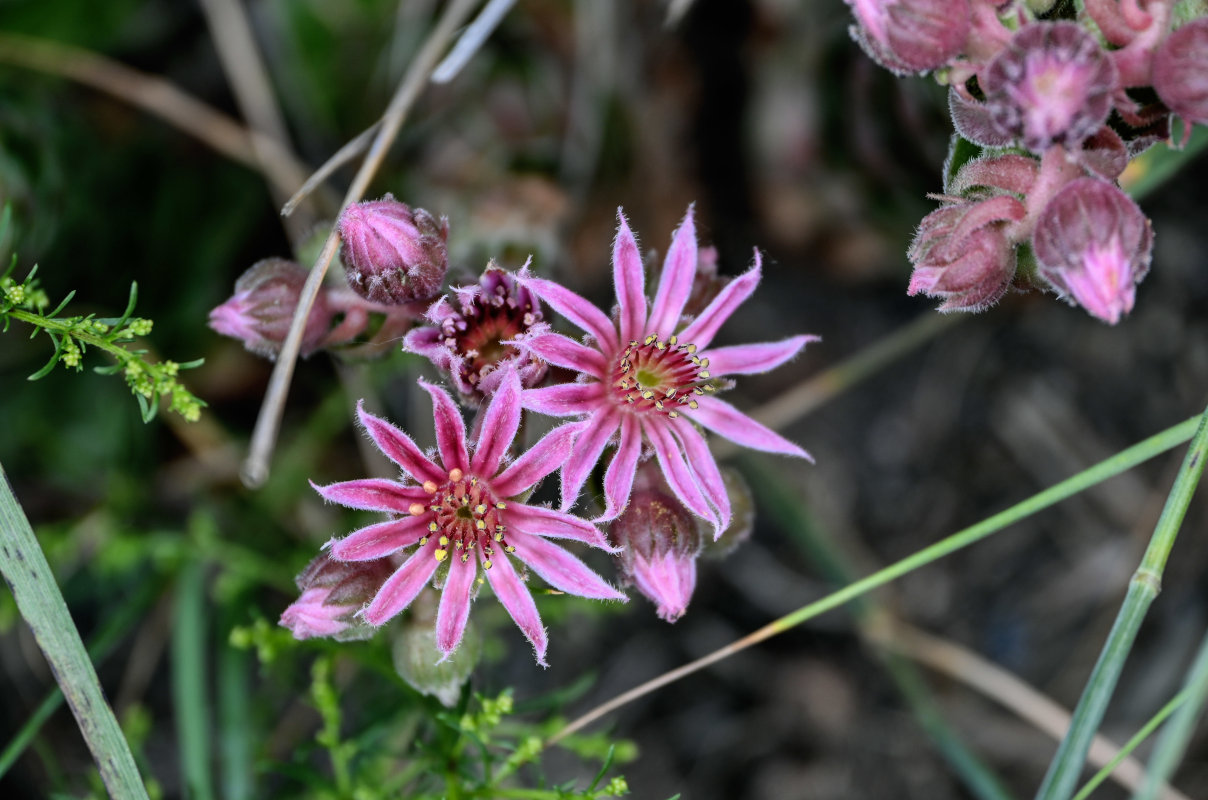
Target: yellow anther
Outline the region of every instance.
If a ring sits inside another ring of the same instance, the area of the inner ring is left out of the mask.
[[[656,409],[660,411],[664,409],[663,403],[659,400],[655,400],[654,404]]]
[[[700,361],[700,367],[705,368],[709,367],[710,360],[707,358],[701,358]]]
[[[703,370],[703,369],[698,372],[698,377],[703,378],[709,378],[710,374],[708,370]]]
[[[714,392],[716,388],[712,385],[707,385],[703,387],[706,392]]]
[[[511,545],[507,545],[505,548],[505,552],[510,553],[516,552],[515,551],[515,547]]]
[[[461,550],[463,546],[463,541],[459,540],[454,543],[455,545],[455,549]]]
[[[410,504],[408,511],[411,516],[420,516],[427,510],[423,504],[417,502]]]
[[[483,561],[483,565],[484,569],[488,570],[492,568],[492,563],[489,559]]]
[[[428,530],[433,533],[437,531],[439,526],[435,521],[431,521],[428,526]]]
[[[484,504],[480,504],[475,507],[475,513],[480,514],[484,514],[487,510],[487,506]]]
[[[426,545],[429,539],[426,535],[419,540],[418,544],[421,546]]]
[[[669,345],[675,345],[679,342],[676,335],[670,335],[668,341]]]
[[[434,551],[434,556],[437,561],[440,562],[444,561],[448,555],[448,551],[444,549],[438,549]]]
[[[506,502],[502,501],[497,501],[496,504],[496,508],[500,509],[504,509],[507,507]]]
[[[694,393],[695,394],[699,396],[704,394],[704,389],[700,387],[695,387],[693,391]]]
[[[675,411],[669,411],[668,414],[669,417],[675,419],[673,418],[678,418],[679,414]]]
[[[481,531],[486,529],[486,524],[484,520],[478,519],[475,523],[476,529]]]
[[[438,486],[434,481],[428,480],[423,483],[422,487],[427,493],[431,494],[435,494],[437,490]]]
[[[693,344],[689,344],[685,346],[686,351],[690,354],[694,354],[697,350],[697,346]]]
[[[464,473],[460,468],[455,468],[450,470],[448,474],[449,479],[453,482],[457,482],[461,481],[464,477]]]
[[[468,552],[462,554],[461,559],[462,563],[466,563],[468,561],[470,553]]]
[[[645,345],[649,345],[656,341],[657,337],[655,334],[650,334],[652,335],[647,336],[644,342]]]
[[[667,345],[663,341],[659,341],[655,343],[656,349],[661,350],[659,351],[665,350]]]
[[[699,403],[695,400],[690,400],[688,404],[690,408],[694,410],[699,408]]]
[[[503,532],[497,532],[495,535],[494,540],[497,542],[501,542],[503,539]]]
[[[652,390],[647,390],[641,393],[642,398],[648,400],[653,398],[654,394]]]
[[[443,547],[447,546],[449,543],[449,538],[445,535],[441,535],[438,540],[439,545]]]

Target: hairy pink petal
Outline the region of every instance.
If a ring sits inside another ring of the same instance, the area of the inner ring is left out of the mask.
[[[714,397],[701,397],[699,403],[699,408],[690,413],[693,419],[708,429],[738,444],[757,450],[801,457],[813,461],[812,457],[804,450],[725,402]]]
[[[664,340],[673,333],[692,290],[697,268],[698,250],[694,220],[694,208],[690,206],[680,226],[673,235],[673,240],[664,262],[657,292],[652,308],[646,333],[655,333]]]
[[[517,277],[521,284],[535,293],[561,315],[594,337],[601,347],[616,350],[619,344],[616,328],[606,315],[584,298],[552,281],[529,276],[522,272]]]
[[[562,510],[570,508],[574,503],[588,475],[599,459],[610,438],[620,425],[617,412],[606,407],[590,418],[576,442],[569,458],[562,468],[561,477],[561,488]]]
[[[588,383],[571,383],[527,390],[522,393],[521,400],[523,407],[546,415],[562,417],[587,414],[599,408],[604,402],[604,387],[599,381]]]
[[[353,532],[344,538],[332,544],[330,551],[331,556],[340,561],[368,561],[384,557],[401,549],[416,544],[426,532],[426,519],[408,517],[407,518],[371,525]]]
[[[571,423],[562,425],[552,430],[495,478],[490,481],[491,489],[500,497],[512,497],[520,494],[538,483],[549,474],[560,467],[570,455],[572,443],[583,427],[579,424]]]
[[[491,563],[493,567],[485,570],[486,576],[497,598],[533,646],[538,664],[542,666],[548,666],[545,660],[548,641],[547,635],[532,597],[526,586],[516,573],[508,557],[502,556]],[[486,554],[480,552],[480,559],[486,564]]]
[[[696,319],[678,335],[680,341],[694,344],[701,349],[707,348],[721,326],[751,294],[759,283],[761,275],[761,255],[755,250],[755,262],[752,268],[729,283],[722,290]]]
[[[425,502],[429,496],[421,487],[406,487],[395,481],[383,479],[360,479],[323,486],[311,482],[311,486],[326,500],[356,509],[387,512],[406,513],[413,502]]]
[[[542,333],[520,340],[520,346],[527,351],[552,364],[585,373],[602,380],[607,373],[607,365],[604,357],[599,350],[582,345],[563,335],[555,333]]]
[[[622,417],[619,446],[606,472],[604,483],[606,510],[596,521],[603,521],[613,519],[623,511],[630,496],[642,444],[641,424],[633,414],[627,414]]]
[[[633,571],[632,580],[641,593],[656,603],[658,616],[668,622],[674,622],[685,613],[693,593],[696,581],[696,558],[682,558],[671,551],[664,553],[655,553],[648,559],[639,559]]]
[[[576,516],[545,507],[509,502],[507,519],[509,523],[509,529],[515,529],[533,535],[552,538],[571,539],[613,553],[617,552],[617,548],[612,547],[598,528]]]
[[[420,549],[409,557],[387,580],[362,615],[370,625],[380,626],[406,608],[426,585],[439,564],[426,549]]]
[[[445,477],[445,473],[427,457],[407,434],[386,420],[377,417],[364,410],[362,401],[358,406],[358,416],[362,424],[380,450],[420,483],[430,480],[442,481]]]
[[[716,532],[721,530],[718,519],[703,496],[695,476],[686,463],[675,438],[669,429],[669,420],[658,418],[643,421],[643,428],[654,449],[659,464],[668,485],[687,508],[713,525]]]
[[[483,413],[470,469],[477,475],[492,476],[498,472],[503,457],[516,435],[521,417],[519,378],[514,371],[509,371]]]
[[[645,282],[642,262],[636,241],[623,213],[618,209],[619,225],[612,256],[614,281],[618,300],[620,341],[629,341],[645,335],[646,313]]]
[[[465,438],[466,434],[465,427],[458,407],[449,395],[442,389],[421,379],[418,384],[429,393],[433,403],[437,444],[445,470],[459,468],[464,470],[469,464]]]
[[[513,555],[523,561],[551,586],[561,591],[587,598],[610,600],[627,600],[626,596],[614,588],[577,558],[559,546],[537,536],[532,536],[519,531],[510,531],[508,540],[516,549]]]
[[[759,343],[718,348],[710,350],[705,354],[709,360],[708,369],[713,376],[720,376],[734,374],[755,374],[765,372],[779,366],[794,357],[807,343],[820,341],[820,337],[811,335],[799,335],[777,342]]]
[[[695,476],[707,499],[718,511],[718,525],[715,532],[717,536],[728,527],[731,520],[731,505],[726,487],[717,464],[702,435],[692,425],[677,425],[672,429],[683,448],[689,468]]]
[[[437,645],[446,658],[451,655],[462,639],[468,620],[471,601],[471,592],[477,572],[478,564],[468,561],[462,562],[460,554],[451,554],[448,559],[449,569],[441,596],[436,623],[436,635]]]

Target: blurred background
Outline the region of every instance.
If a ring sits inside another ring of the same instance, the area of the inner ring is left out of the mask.
[[[745,410],[761,409],[817,375],[909,329],[919,342],[856,385],[814,383],[782,430],[816,457],[816,466],[777,458],[734,458],[757,498],[753,537],[724,561],[703,561],[689,613],[668,626],[643,597],[610,609],[572,598],[542,598],[552,667],[542,671],[498,605],[484,597],[472,615],[487,644],[472,687],[489,695],[514,686],[518,706],[541,718],[556,691],[568,718],[1028,496],[1202,409],[1208,394],[1208,238],[1203,234],[1205,163],[1194,163],[1142,201],[1156,232],[1154,262],[1131,317],[1111,328],[1045,294],[1011,295],[987,313],[936,320],[928,300],[906,297],[906,249],[918,220],[933,208],[950,131],[944,90],[926,78],[898,79],[873,64],[848,37],[850,14],[841,0],[699,0],[690,3],[523,0],[453,82],[426,89],[371,188],[450,218],[450,281],[470,282],[492,257],[515,269],[526,260],[606,307],[612,299],[609,258],[619,205],[648,251],[664,252],[688,204],[695,201],[701,241],[717,246],[722,274],[744,271],[756,246],[765,253],[764,283],[721,334],[735,344],[813,332],[824,340],[775,373],[741,380],[728,399]],[[49,56],[61,68],[88,51],[168,81],[225,114],[241,117],[201,5],[167,0],[0,0],[0,203],[12,204],[19,277],[35,262],[53,304],[74,289],[73,313],[119,314],[136,280],[140,314],[157,321],[148,343],[164,358],[206,361],[183,379],[210,406],[193,428],[163,416],[146,427],[120,379],[62,370],[28,384],[51,350],[19,324],[0,339],[0,460],[43,544],[86,642],[101,642],[97,668],[145,772],[165,797],[204,796],[182,779],[182,737],[208,741],[214,793],[223,797],[302,797],[328,766],[314,740],[320,721],[307,698],[314,655],[337,651],[345,736],[378,747],[416,708],[416,695],[388,670],[391,632],[368,644],[291,643],[271,630],[296,593],[292,579],[324,542],[371,519],[323,503],[308,485],[364,476],[351,409],[365,395],[419,437],[430,435],[429,406],[412,387],[430,365],[396,351],[375,362],[342,363],[321,352],[298,365],[269,484],[248,491],[237,475],[272,365],[206,328],[206,316],[254,261],[291,254],[291,240],[263,176],[150,113],[32,63],[24,36],[73,48]],[[951,763],[954,738],[1024,798],[1038,786],[1057,743],[975,681],[996,664],[1069,709],[1076,703],[1183,456],[1180,449],[895,583],[858,610],[836,611],[633,703],[596,726],[637,744],[638,760],[620,766],[637,798],[962,798],[975,796]],[[259,0],[244,3],[298,160],[313,168],[378,119],[441,6],[436,2]],[[1102,731],[1121,743],[1177,691],[1208,618],[1206,508],[1195,502]],[[3,797],[83,796],[100,790],[71,714],[59,707],[0,781]],[[55,683],[5,592],[0,597],[0,745],[9,746]],[[356,166],[342,168],[298,215],[303,230],[329,221]],[[1208,741],[1199,735],[1174,783],[1195,798],[1208,788]],[[542,767],[549,781],[591,777],[594,769],[556,753]],[[942,640],[916,638],[889,648],[896,619]],[[941,644],[983,660],[955,661]],[[1128,796],[1109,783],[1095,797]]]

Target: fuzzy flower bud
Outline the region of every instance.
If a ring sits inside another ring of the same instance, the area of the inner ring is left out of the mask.
[[[627,509],[609,525],[610,540],[623,549],[618,558],[620,567],[625,579],[656,605],[658,616],[668,622],[674,622],[685,613],[696,583],[696,561],[703,547],[703,540],[697,518],[668,489],[653,461],[648,461],[640,467],[635,477],[633,492]]]
[[[847,0],[858,22],[851,30],[852,36],[874,60],[886,68],[898,74],[921,72],[939,68],[960,53],[969,33],[971,22],[970,0]]]
[[[447,250],[448,223],[446,219],[438,220],[425,210],[407,206],[387,194],[383,199],[355,204],[345,209],[336,223],[343,242],[341,256],[346,268],[349,285],[361,296],[375,303],[396,304],[432,298],[438,293],[448,267]]]
[[[388,559],[348,563],[334,560],[326,553],[320,553],[295,580],[302,595],[284,611],[279,624],[289,629],[298,640],[322,636],[332,637],[341,641],[363,639],[372,635],[375,629],[356,618],[357,612],[371,600],[394,570]]]
[[[1095,178],[1080,178],[1064,186],[1046,206],[1033,234],[1033,247],[1039,266],[1039,273],[1060,292],[1078,303],[1094,316],[1113,324],[1132,309],[1135,297],[1135,287],[1148,271],[1152,248],[1152,231],[1149,221],[1135,202],[1116,186]]]
[[[308,272],[303,266],[284,259],[270,258],[258,262],[241,275],[235,285],[235,295],[209,313],[209,326],[218,333],[241,340],[250,351],[269,358],[275,358],[288,332]],[[306,356],[320,347],[332,323],[334,313],[321,292],[312,306],[302,338],[301,353]]]
[[[497,388],[506,365],[514,365],[523,388],[535,387],[545,376],[548,368],[545,360],[506,343],[544,327],[540,302],[530,290],[519,285],[512,275],[491,262],[483,273],[478,284],[455,289],[432,305],[425,316],[433,325],[413,329],[403,341],[404,350],[425,356],[439,369],[448,375],[464,399],[476,406]]]
[[[1014,245],[1006,235],[1005,224],[1025,218],[1027,211],[1020,201],[1007,194],[978,201],[964,201],[938,209],[923,219],[907,253],[914,267],[907,295],[924,294],[942,299],[939,311],[981,311],[1001,299],[1014,276],[1016,265]]]
[[[450,654],[443,653],[438,646],[434,624],[437,613],[436,598],[429,593],[417,599],[415,606],[402,625],[395,629],[391,648],[393,664],[398,675],[409,685],[422,694],[436,697],[446,707],[455,707],[460,697],[462,687],[470,677],[481,656],[480,638],[472,621],[468,623],[461,645]]]
[[[1208,124],[1208,17],[1202,17],[1182,26],[1165,39],[1154,55],[1152,66],[1152,80],[1154,90],[1171,111],[1189,123]]]
[[[1116,67],[1091,34],[1075,22],[1034,22],[1017,31],[1008,44],[990,63],[978,80],[986,97],[987,112],[1000,135],[1020,140],[1027,149],[1040,153],[1053,144],[1076,144],[1097,131],[1105,122],[1112,106],[1112,95],[1117,83]]]

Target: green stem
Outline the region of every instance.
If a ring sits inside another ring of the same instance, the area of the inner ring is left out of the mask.
[[[109,794],[116,800],[148,797],[127,742],[113,713],[105,698],[94,668],[36,537],[0,466],[0,568],[13,593],[20,613],[32,630],[75,716]]]
[[[1206,634],[1185,686],[1179,697],[1188,701],[1181,706],[1169,725],[1163,732],[1149,761],[1146,782],[1136,797],[1140,800],[1152,800],[1158,796],[1161,789],[1169,779],[1184,754],[1198,717],[1208,696],[1208,636]]]
[[[206,675],[206,656],[205,576],[202,562],[194,561],[183,567],[179,578],[172,638],[172,682],[176,721],[180,747],[181,770],[186,796],[200,800],[209,800],[214,797],[210,765],[209,704]]]
[[[76,329],[83,318],[79,317],[55,318],[46,317],[14,308],[4,313],[13,318],[25,322],[35,327],[69,336],[82,342],[89,346],[100,349],[108,353],[122,364],[134,357],[128,351],[114,342],[99,335]],[[122,336],[119,340],[128,343],[134,340]]]
[[[1186,689],[1177,695],[1162,708],[1123,746],[1115,756],[1100,769],[1082,788],[1072,800],[1086,800],[1094,790],[1108,778],[1116,768],[1123,761],[1169,717],[1187,698],[1188,693]]]
[[[1208,408],[1199,421],[1195,435],[1140,564],[1132,579],[1124,602],[1074,713],[1065,737],[1060,745],[1037,795],[1038,800],[1067,800],[1073,792],[1092,740],[1100,724],[1143,619],[1160,588],[1163,571],[1186,511],[1204,468],[1204,457],[1208,448]]]

